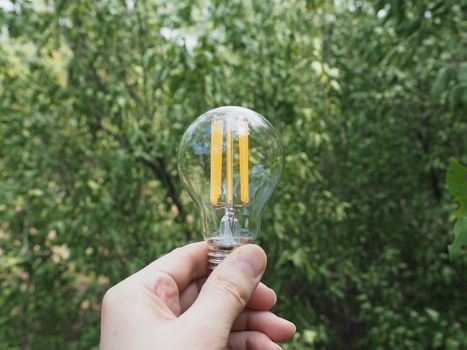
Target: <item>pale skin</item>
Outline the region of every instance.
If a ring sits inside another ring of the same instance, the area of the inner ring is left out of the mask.
[[[208,247],[205,242],[191,244],[177,249],[155,261],[143,269],[108,290],[103,299],[100,349],[105,350],[131,349],[136,350],[157,349],[172,350],[277,350],[282,348],[276,343],[288,341],[295,332],[295,326],[290,322],[277,316],[269,311],[276,302],[276,296],[273,290],[260,282],[266,267],[266,256],[263,250],[255,245],[246,245],[235,250],[208,277],[207,257]]]

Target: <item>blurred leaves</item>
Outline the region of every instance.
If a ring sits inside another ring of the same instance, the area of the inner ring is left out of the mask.
[[[467,162],[466,78],[465,47],[466,36],[465,5],[457,1],[295,1],[94,1],[15,2],[0,9],[0,306],[0,346],[25,349],[61,348],[76,349],[96,347],[99,331],[99,304],[106,289],[176,246],[201,239],[199,214],[176,177],[176,152],[182,133],[195,117],[216,105],[243,105],[264,114],[277,128],[285,145],[286,161],[283,180],[265,211],[260,242],[268,252],[270,268],[264,278],[278,293],[277,313],[298,323],[297,336],[285,349],[466,349],[466,254],[449,263],[447,251],[451,212],[456,210],[443,185],[445,174],[453,183],[454,197],[463,198],[461,163]],[[463,237],[464,219],[457,220],[454,236]],[[450,156],[460,160],[448,172]]]
[[[454,160],[451,160],[450,167],[446,177],[446,185],[448,190],[454,198],[459,204],[459,209],[453,214],[458,218],[453,229],[453,243],[448,246],[448,248],[450,259],[456,259],[463,253],[464,253],[467,246],[467,167]]]
[[[448,246],[449,253],[450,259],[455,259],[465,252],[467,245],[467,217],[460,217],[457,221],[454,227],[453,232],[454,239],[453,243]]]
[[[448,84],[454,72],[452,68],[450,67],[443,67],[438,73],[434,82],[432,86],[431,92],[434,97],[439,97],[442,93],[448,86]]]
[[[449,169],[447,173],[446,182],[447,188],[456,201],[460,204],[459,210],[455,212],[456,217],[467,216],[467,167],[463,165],[457,161],[451,160]]]

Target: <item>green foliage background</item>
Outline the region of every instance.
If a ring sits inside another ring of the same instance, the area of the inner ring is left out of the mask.
[[[463,256],[450,263],[447,252],[456,204],[443,187],[449,156],[467,162],[467,36],[466,5],[456,0],[386,1],[257,1],[253,0],[145,1],[55,1],[3,1],[0,19],[0,349],[80,349],[97,347],[99,332],[99,302],[107,288],[174,247],[201,238],[199,216],[176,176],[176,151],[182,133],[195,117],[215,106],[231,104],[249,107],[266,116],[279,129],[286,151],[285,177],[265,212],[260,242],[270,257],[266,280],[280,295],[276,311],[298,324],[298,333],[287,349],[467,349],[467,259]]]

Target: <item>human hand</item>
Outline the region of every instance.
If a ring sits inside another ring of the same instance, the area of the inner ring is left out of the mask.
[[[266,255],[262,249],[254,245],[247,245],[236,249],[208,276],[208,246],[204,241],[179,248],[162,257],[108,290],[103,300],[100,350],[141,350],[152,349],[175,350],[277,350],[282,348],[274,343],[288,341],[295,332],[295,326],[288,321],[278,317],[269,311],[276,302],[276,296],[273,290],[259,282],[266,268]]]

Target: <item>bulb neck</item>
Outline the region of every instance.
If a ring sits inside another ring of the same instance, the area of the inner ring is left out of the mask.
[[[228,242],[227,243],[223,240],[219,239],[211,239],[207,241],[209,246],[208,259],[208,267],[209,273],[213,271],[232,251],[241,246],[246,244],[250,244],[254,243],[254,239],[248,238],[242,238],[234,243]]]

